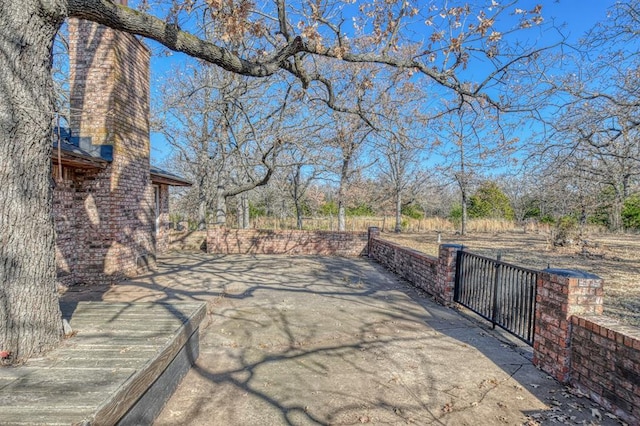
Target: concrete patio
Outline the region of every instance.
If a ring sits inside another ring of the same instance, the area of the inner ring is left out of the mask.
[[[230,425],[384,424],[518,425],[525,424],[621,424],[589,400],[574,394],[534,367],[527,358],[527,347],[454,310],[437,305],[425,295],[365,258],[262,256],[237,255],[229,256],[176,253],[161,259],[159,271],[112,287],[103,293],[81,288],[64,296],[70,300],[141,301],[206,301],[209,314],[201,326],[200,357],[170,400],[155,424]]]

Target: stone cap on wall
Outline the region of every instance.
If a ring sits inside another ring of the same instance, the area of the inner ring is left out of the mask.
[[[452,248],[460,250],[463,250],[464,246],[460,244],[448,243],[446,244],[441,244],[440,247],[443,248]]]
[[[576,270],[557,268],[546,268],[542,272],[561,276],[569,278],[590,279],[602,279],[598,276],[587,272]]]

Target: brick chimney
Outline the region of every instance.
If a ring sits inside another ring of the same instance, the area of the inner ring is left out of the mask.
[[[111,161],[104,170],[80,170],[76,172],[78,180],[76,197],[78,201],[76,222],[78,239],[76,274],[85,281],[97,281],[97,275],[109,280],[135,274],[141,265],[152,264],[154,259],[153,206],[154,194],[150,179],[149,86],[149,49],[134,36],[83,20],[69,19],[70,104],[71,108],[70,125],[73,136],[80,138],[80,147]],[[118,0],[126,6],[127,0]]]

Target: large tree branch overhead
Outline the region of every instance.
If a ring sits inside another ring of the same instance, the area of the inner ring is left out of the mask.
[[[201,59],[219,66],[228,71],[247,76],[262,77],[272,75],[280,69],[283,62],[297,53],[306,50],[301,37],[295,37],[276,53],[264,61],[249,61],[240,57],[229,50],[210,42],[205,41],[181,29],[176,25],[170,24],[151,15],[134,10],[125,6],[115,4],[108,0],[69,0],[69,16],[92,21],[113,28],[152,39],[164,45],[169,49]]]
[[[310,80],[322,81],[311,76],[309,71],[303,68],[302,59],[298,53],[308,53],[315,56],[331,58],[351,63],[367,63],[420,73],[445,88],[462,95],[474,98],[483,99],[499,109],[510,109],[484,91],[489,83],[518,63],[549,48],[540,48],[514,55],[509,61],[499,66],[479,84],[471,85],[461,80],[456,70],[467,66],[468,56],[463,43],[473,44],[485,39],[490,47],[492,42],[489,34],[493,19],[484,19],[480,22],[492,22],[486,27],[469,25],[468,34],[460,34],[452,39],[449,46],[436,48],[444,58],[454,51],[463,59],[451,64],[443,63],[439,66],[420,59],[430,49],[430,45],[420,53],[391,55],[388,43],[382,43],[382,50],[364,51],[345,45],[345,34],[341,33],[340,26],[329,21],[317,10],[312,14],[316,22],[329,28],[336,41],[323,43],[306,28],[302,28],[301,33],[307,39],[292,34],[293,27],[288,20],[285,0],[276,0],[276,32],[282,35],[285,44],[263,60],[247,60],[232,50],[184,31],[180,27],[153,16],[107,0],[68,0],[68,16],[89,20],[116,29],[153,39],[170,49],[215,64],[228,71],[246,76],[261,77],[269,76],[283,69],[297,76],[306,88]],[[452,7],[442,11],[443,20],[459,19],[460,8]],[[399,23],[395,21],[388,24],[386,35],[392,40],[398,39]],[[410,15],[402,6],[396,19],[405,18]],[[442,34],[433,29],[435,40]],[[537,16],[539,10],[529,12]],[[329,99],[329,107],[336,105]],[[508,6],[503,6],[499,9],[503,10]],[[326,80],[321,82],[326,85]]]

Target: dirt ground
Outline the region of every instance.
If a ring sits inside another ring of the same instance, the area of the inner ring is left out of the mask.
[[[640,326],[640,235],[618,234],[595,234],[586,236],[576,245],[569,247],[553,247],[549,234],[543,233],[525,233],[521,231],[505,233],[475,233],[463,236],[450,233],[441,233],[441,243],[463,244],[471,252],[489,257],[496,257],[500,251],[503,261],[534,269],[557,268],[575,269],[595,274],[605,280],[605,295],[604,308],[605,314],[616,318],[628,324]],[[402,234],[384,233],[381,237],[432,255],[436,255],[438,247],[438,234],[433,232],[418,234]]]

